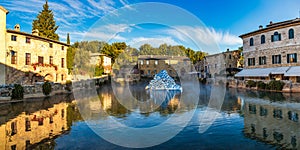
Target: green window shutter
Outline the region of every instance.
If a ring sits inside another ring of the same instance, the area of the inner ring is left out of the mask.
[[[287,54],[287,63],[290,63],[290,54]]]
[[[279,55],[279,64],[281,64],[281,55]]]
[[[271,42],[274,42],[274,35],[271,35]]]
[[[273,65],[275,61],[274,60],[274,55],[272,55],[272,63]]]
[[[279,41],[281,41],[281,34],[277,35],[279,36]]]
[[[295,61],[293,61],[297,63],[297,53],[295,53]]]

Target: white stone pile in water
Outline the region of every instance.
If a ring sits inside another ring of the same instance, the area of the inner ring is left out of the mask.
[[[157,74],[155,75],[154,79],[150,81],[149,85],[148,86],[147,85],[145,89],[156,90],[178,90],[182,91],[182,89],[180,85],[176,84],[173,78],[169,76],[166,70],[163,70],[161,71]]]

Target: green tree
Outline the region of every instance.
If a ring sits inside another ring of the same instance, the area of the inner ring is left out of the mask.
[[[54,16],[52,10],[49,9],[48,0],[46,0],[46,2],[43,6],[43,10],[40,12],[39,13],[35,21],[34,19],[32,25],[32,30],[36,30],[36,28],[39,32],[39,36],[40,36],[55,40],[59,40],[59,38],[58,34],[55,33],[58,28],[54,19]]]
[[[68,73],[70,74],[73,69],[74,64],[74,60],[76,52],[76,48],[74,46],[70,46],[67,50],[67,58],[66,62],[67,60],[67,65]]]
[[[151,55],[153,48],[150,44],[145,44],[141,46],[140,45],[139,51],[140,49],[140,55]]]
[[[68,32],[67,34],[67,44],[71,45],[70,44],[70,37]]]

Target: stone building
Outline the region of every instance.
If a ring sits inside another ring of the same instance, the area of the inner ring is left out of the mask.
[[[290,80],[294,82],[300,82],[300,62],[298,59],[299,55],[300,43],[300,18],[294,19],[276,23],[271,22],[264,28],[263,26],[259,26],[259,29],[239,36],[243,39],[243,52],[245,60],[245,69],[235,76],[237,77],[249,79],[284,80]]]
[[[98,65],[98,67],[101,63],[102,65],[102,67],[104,68],[104,72],[105,74],[109,74],[113,71],[112,70],[111,58],[105,55],[106,54],[96,53],[90,53],[90,64],[94,65]]]
[[[152,55],[140,55],[138,58],[138,68],[140,71],[140,75],[143,77],[152,77],[156,74],[160,72],[162,70],[166,70],[171,77],[178,77],[183,75],[187,73],[192,71],[190,59],[188,57],[178,56],[170,56]]]
[[[220,53],[206,56],[205,57],[203,61],[202,65],[204,65],[202,72],[202,76],[205,77],[215,77],[219,75],[226,75],[224,76],[231,74],[230,68],[239,68],[243,66],[239,63],[240,58],[240,54],[238,50],[236,50],[230,51],[228,48],[226,52],[224,52]]]
[[[262,99],[244,99],[245,104],[244,105],[244,132],[245,136],[254,139],[271,144],[279,146],[283,146],[279,149],[300,149],[300,142],[299,138],[300,136],[299,119],[298,117],[300,112],[300,108],[299,103],[295,103],[291,102],[287,103],[269,101]]]
[[[42,37],[38,36],[38,31],[36,30],[32,32],[32,34],[21,32],[21,28],[19,24],[15,25],[14,30],[6,29],[6,16],[8,13],[8,11],[0,5],[0,31],[1,29],[0,36],[0,84],[9,84],[13,83],[28,84],[32,84],[38,81],[42,81],[46,80],[54,82],[65,82],[67,78],[68,72],[66,65],[66,59],[67,49],[69,46],[68,44]]]

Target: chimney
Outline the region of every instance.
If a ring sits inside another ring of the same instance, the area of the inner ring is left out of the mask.
[[[227,52],[229,52],[229,48],[227,48]]]
[[[263,26],[261,25],[260,24],[259,29],[263,29]]]
[[[18,24],[17,23],[14,27],[15,32],[16,31],[20,31],[20,25]]]
[[[39,32],[38,29],[34,29],[32,32],[32,36],[33,35],[39,36]]]
[[[270,20],[270,25],[273,24],[272,20],[271,22]]]

